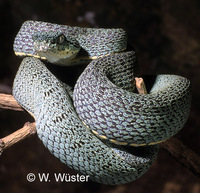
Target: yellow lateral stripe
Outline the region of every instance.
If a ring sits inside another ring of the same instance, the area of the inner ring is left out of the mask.
[[[92,131],[95,135],[99,135],[98,132],[97,132],[93,130]]]
[[[155,145],[163,142],[167,140],[168,139],[164,139],[164,140],[156,142],[152,142],[148,144],[138,144],[132,143],[128,145],[132,146],[136,146],[134,147],[139,146],[145,146],[149,145],[147,146],[151,145]]]
[[[137,147],[144,146],[148,144],[140,144],[132,143],[128,145],[131,145],[129,146]]]
[[[20,56],[26,56],[26,54],[22,52],[15,52],[15,55]]]
[[[158,144],[167,140],[167,139],[160,141],[156,142],[152,142],[148,144],[145,143],[141,144],[132,143],[128,144],[127,142],[120,142],[116,140],[112,139],[108,139],[107,137],[103,135],[99,135],[99,133],[97,131],[93,130],[92,129],[92,133],[96,135],[100,138],[103,139],[108,140],[112,143],[119,145],[127,145],[135,147],[146,146],[150,145],[154,145]],[[84,125],[88,126],[84,123],[83,121]]]
[[[28,54],[21,52],[15,52],[15,55],[20,56],[31,56],[36,58],[40,58],[44,60],[46,60],[46,57],[41,57],[38,55],[29,54],[28,52]]]
[[[108,138],[106,136],[102,135],[97,135],[102,139],[103,139],[107,140]]]
[[[87,56],[83,57],[78,57],[75,59],[70,62],[75,62],[73,61],[84,59],[82,60],[87,59],[94,60],[99,58],[111,55],[115,55],[113,54],[121,52],[125,50],[127,49],[125,49],[123,50],[121,50],[117,52],[115,52],[108,54],[98,56],[94,56],[88,57]],[[40,57],[39,55],[35,55],[27,53],[27,54],[23,52],[15,52],[15,55],[20,56],[30,56],[43,59],[43,60],[47,60],[46,57]]]
[[[124,142],[120,142],[116,140],[112,139],[109,140],[109,141],[118,145],[127,145],[129,143]]]
[[[153,145],[161,143],[167,140],[168,139],[164,139],[164,140],[156,142],[153,142],[147,145]]]

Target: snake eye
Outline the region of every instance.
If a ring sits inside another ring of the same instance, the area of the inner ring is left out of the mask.
[[[59,36],[57,40],[58,45],[59,44],[62,44],[64,42],[65,38],[65,36],[63,34]]]

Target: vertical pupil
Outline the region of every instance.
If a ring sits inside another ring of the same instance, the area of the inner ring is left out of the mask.
[[[64,39],[63,35],[62,34],[59,38],[58,44],[59,43],[63,43]]]

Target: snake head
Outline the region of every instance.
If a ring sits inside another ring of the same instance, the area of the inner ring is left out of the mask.
[[[34,48],[37,53],[41,58],[45,58],[50,62],[56,64],[64,65],[65,64],[70,63],[70,61],[76,57],[80,49],[80,46],[77,40],[74,38],[66,35],[61,32],[57,31],[58,32],[38,32],[34,34],[33,33],[32,39],[34,44]]]

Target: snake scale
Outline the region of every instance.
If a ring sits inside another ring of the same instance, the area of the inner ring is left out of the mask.
[[[157,75],[153,86],[148,94],[141,95],[134,92],[134,78],[138,74],[135,51],[126,51],[127,43],[127,35],[123,29],[81,28],[35,21],[26,21],[22,26],[15,39],[14,46],[15,55],[25,56],[19,68],[13,83],[13,95],[20,105],[28,111],[35,118],[37,134],[49,151],[63,162],[76,171],[89,176],[91,180],[101,183],[114,185],[128,183],[138,178],[147,171],[155,159],[158,151],[158,143],[167,139],[174,135],[184,126],[189,114],[191,102],[191,90],[190,81],[183,77],[175,75]],[[52,63],[60,65],[74,65],[85,62],[89,63],[78,79],[73,89],[59,80],[46,66],[40,59],[45,59]]]

